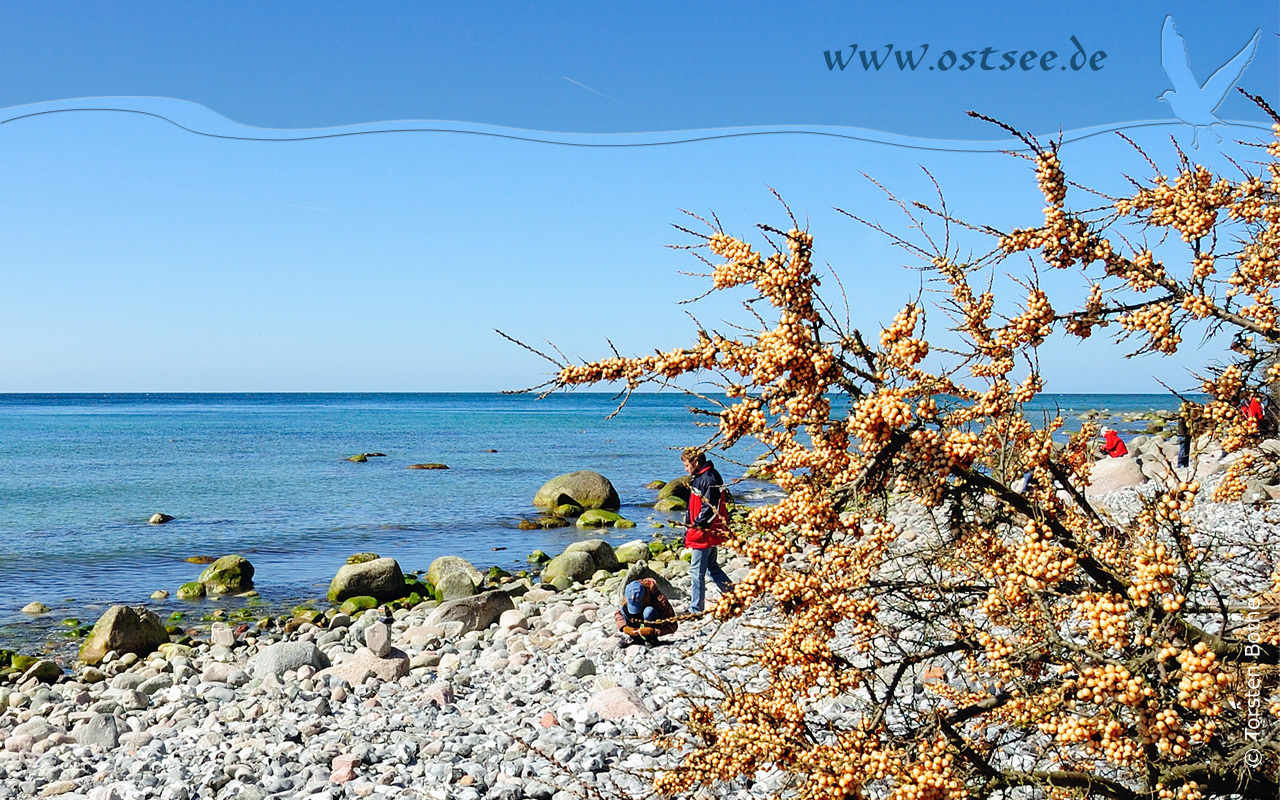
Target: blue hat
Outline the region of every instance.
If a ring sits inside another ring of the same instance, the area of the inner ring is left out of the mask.
[[[639,581],[633,581],[626,586],[624,594],[626,603],[626,611],[630,614],[640,614],[643,608],[644,601],[647,593],[644,586]]]

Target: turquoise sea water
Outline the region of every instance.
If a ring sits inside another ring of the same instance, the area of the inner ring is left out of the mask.
[[[30,642],[70,613],[92,622],[94,610],[113,602],[147,603],[161,611],[196,608],[182,600],[149,601],[150,593],[195,579],[202,567],[185,562],[189,556],[242,553],[256,566],[255,584],[265,599],[278,605],[323,595],[329,580],[348,555],[366,550],[397,558],[407,570],[423,570],[438,555],[461,555],[482,567],[521,568],[533,548],[554,552],[584,535],[576,529],[518,531],[518,520],[535,515],[530,500],[546,479],[577,469],[595,469],[612,479],[623,501],[622,514],[640,525],[608,536],[616,542],[652,535],[651,522],[677,516],[653,513],[647,482],[682,475],[677,450],[708,438],[688,411],[689,399],[679,394],[635,395],[620,415],[608,420],[617,400],[609,394],[560,394],[539,400],[527,395],[467,394],[116,394],[108,395],[0,395],[0,648]],[[1042,397],[1038,405],[1071,413],[1102,407],[1117,413],[1177,407],[1167,395],[1059,395]],[[736,493],[748,500],[767,498],[771,486],[747,481]],[[54,613],[32,620],[18,610],[33,599],[52,607]],[[146,522],[154,511],[174,515],[175,521],[157,527]],[[406,470],[417,462],[444,462],[449,470]],[[387,455],[352,464],[345,458],[366,451]],[[741,475],[741,468],[721,462],[726,479]],[[732,454],[745,464],[756,454],[744,448]]]

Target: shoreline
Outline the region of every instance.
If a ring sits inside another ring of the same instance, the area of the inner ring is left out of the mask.
[[[66,797],[70,800],[189,800],[222,798],[335,800],[360,797],[483,800],[570,800],[572,785],[648,797],[654,772],[677,765],[684,751],[655,745],[654,736],[681,730],[694,698],[710,691],[698,672],[745,682],[758,675],[752,644],[772,610],[767,598],[741,617],[720,625],[709,617],[681,623],[666,645],[624,647],[612,619],[619,589],[637,565],[605,569],[607,557],[592,555],[590,578],[553,587],[526,578],[498,577],[498,588],[441,603],[430,601],[396,609],[296,614],[286,625],[257,630],[216,622],[186,645],[169,643],[141,657],[115,654],[49,684],[32,677],[20,687],[0,683],[0,796]],[[1275,536],[1280,527],[1270,504],[1204,502],[1196,506],[1206,529]],[[1116,518],[1131,518],[1156,485],[1148,481],[1094,496]],[[654,554],[642,539],[647,558],[639,562],[687,592],[688,566],[673,547]],[[895,512],[905,548],[923,543],[914,532],[931,530],[938,511],[906,503]],[[728,786],[720,796],[751,800],[782,789],[784,776],[772,772],[747,785]],[[725,569],[736,582],[749,567],[743,558],[722,548]],[[830,711],[843,724],[853,724],[853,710],[837,703]],[[1249,575],[1227,586],[1233,593],[1249,591]],[[687,607],[682,592],[674,595],[677,614]]]
[[[51,610],[38,616],[18,614],[0,628],[0,651],[9,650],[16,653],[49,655],[68,662],[98,615],[111,606],[123,603],[151,608],[169,623],[188,625],[197,621],[204,627],[221,618],[218,611],[240,623],[268,616],[274,619],[286,617],[285,612],[304,606],[324,605],[323,579],[305,584],[314,591],[300,591],[299,583],[262,584],[272,590],[271,596],[264,597],[256,590],[248,594],[230,594],[183,601],[176,597],[177,586],[157,587],[155,591],[168,591],[170,597],[136,596],[131,599],[107,598],[54,600],[26,597],[23,602],[37,601],[45,603]],[[1177,416],[1166,410],[1112,412],[1106,408],[1094,408],[1067,416],[1068,425],[1092,422],[1111,425],[1131,439],[1136,436],[1168,439],[1172,432],[1168,423]],[[636,531],[649,531],[651,525],[656,537],[664,528],[676,525],[678,513],[656,512],[651,503],[627,504],[626,508],[647,513],[647,518],[639,522]],[[577,529],[578,534],[603,535],[619,540],[636,534],[619,532],[607,527],[602,529]],[[502,564],[485,565],[505,570],[516,569],[526,564],[517,558]],[[1095,397],[1099,395],[1080,394],[1061,397]],[[11,640],[8,634],[19,630],[23,632]],[[130,398],[151,396],[124,394]],[[246,615],[240,612],[246,609],[253,613]],[[425,567],[417,573],[426,574]],[[241,396],[216,394],[211,396]]]

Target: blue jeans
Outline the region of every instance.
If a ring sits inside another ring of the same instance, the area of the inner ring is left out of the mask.
[[[691,590],[690,613],[699,613],[704,610],[705,580],[708,573],[722,593],[726,592],[732,588],[732,583],[721,567],[717,563],[715,546],[703,549],[691,549],[692,554],[690,572],[692,585]]]

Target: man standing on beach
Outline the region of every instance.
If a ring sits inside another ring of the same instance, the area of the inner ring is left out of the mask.
[[[717,562],[716,546],[726,541],[728,515],[722,477],[700,448],[690,447],[681,452],[685,471],[692,476],[686,523],[687,527],[684,543],[692,552],[690,572],[691,578],[690,613],[701,613],[704,609],[705,579],[709,573],[722,594],[732,589],[732,583]]]

